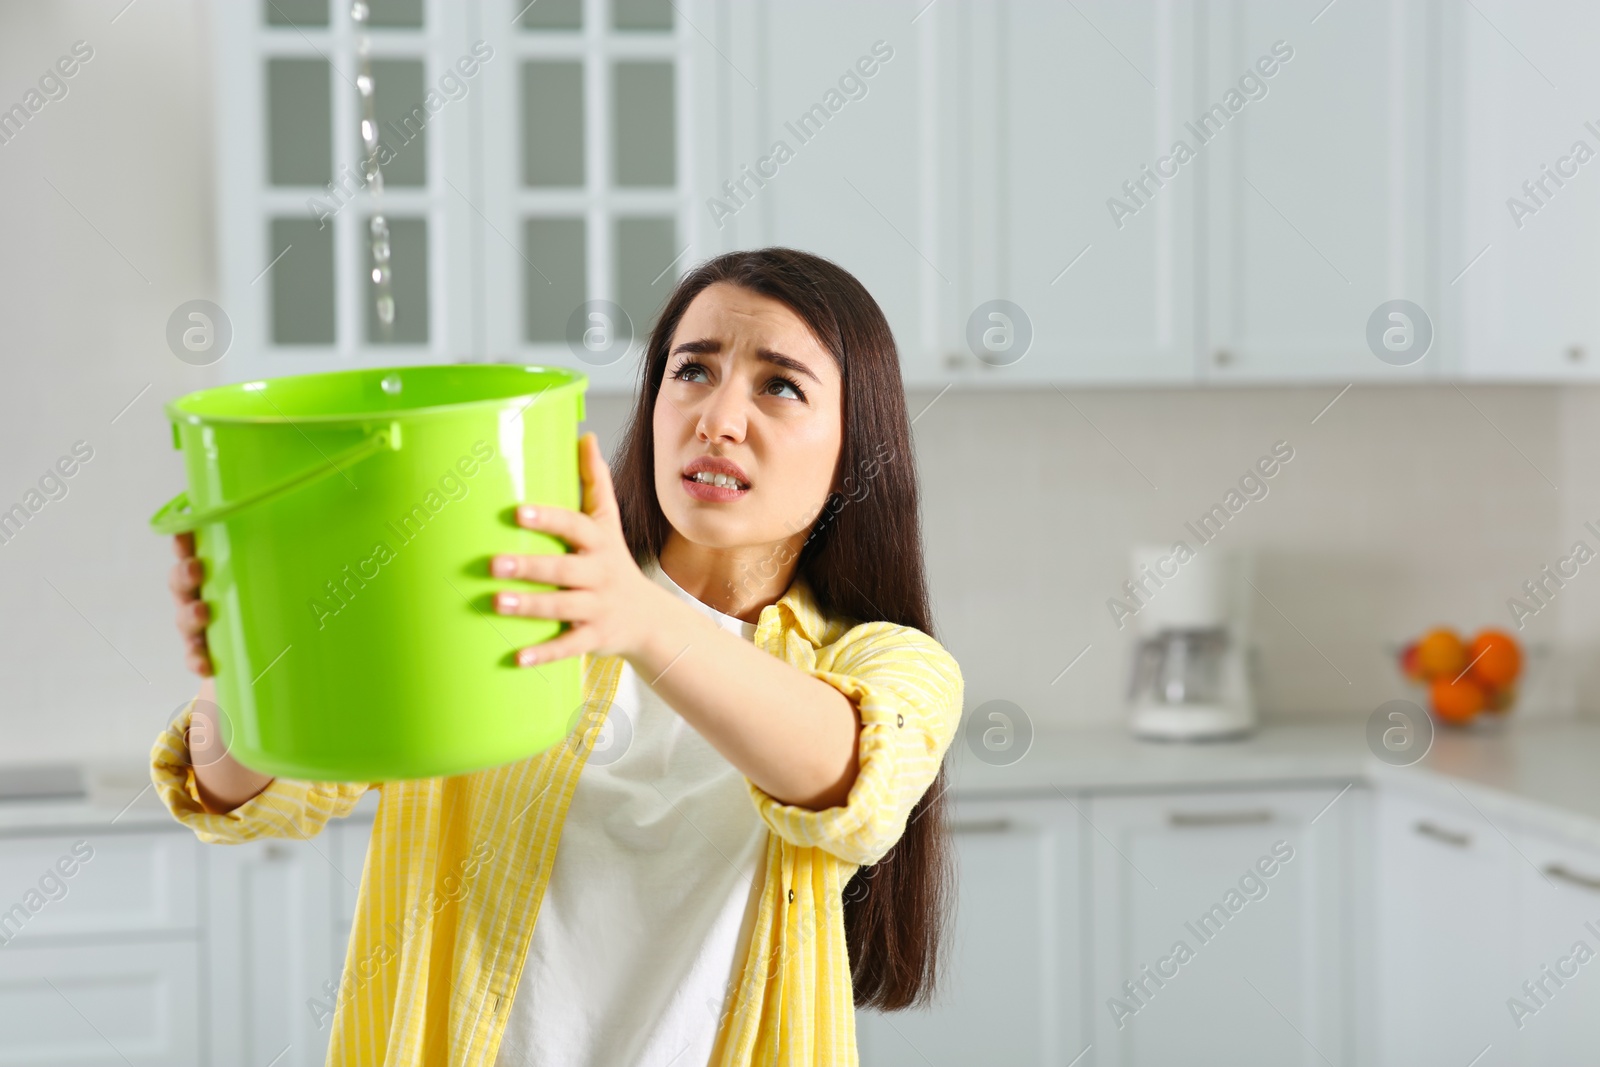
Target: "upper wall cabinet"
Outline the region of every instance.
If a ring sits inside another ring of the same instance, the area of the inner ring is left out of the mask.
[[[704,254],[688,206],[720,144],[712,82],[718,45],[694,27],[714,24],[707,4],[661,0],[469,0],[367,0],[376,152],[365,146],[360,32],[349,0],[264,0],[219,5],[219,196],[223,299],[235,336],[224,374],[238,378],[395,363],[493,360],[574,365],[601,388],[631,386],[654,316],[680,273]],[[363,161],[377,158],[389,235],[380,245],[369,228],[378,201]],[[379,255],[388,255],[395,321],[381,322],[375,289]]]
[[[1177,181],[1127,219],[1108,214],[1107,201],[1169,149],[1172,131],[1191,107],[1195,29],[1188,5],[1092,0],[1076,5],[978,3],[973,0],[872,4],[775,2],[730,6],[732,51],[719,76],[729,85],[733,186],[711,189],[725,248],[787,243],[831,257],[856,273],[882,306],[894,330],[907,382],[933,386],[953,381],[1016,384],[1057,380],[1187,382],[1193,377],[1195,181]]]
[[[963,250],[961,319],[940,369],[949,377],[1009,384],[1028,382],[1182,383],[1194,377],[1197,211],[1203,186],[1194,157],[1176,147],[1192,137],[1183,126],[1195,113],[1197,26],[1192,5],[1152,0],[1085,0],[1079,4],[952,4],[946,15],[966,54],[952,73],[966,83],[956,105],[965,146],[951,175],[956,237]]]
[[[473,349],[474,241],[472,121],[482,94],[483,75],[498,59],[475,45],[464,7],[435,0],[368,0],[374,151],[363,141],[364,101],[358,51],[360,37],[347,0],[261,0],[217,5],[217,194],[222,306],[232,326],[232,344],[220,369],[233,379],[370,365],[447,361]],[[377,159],[387,235],[373,233],[374,185],[363,162]],[[379,317],[375,274],[386,267],[393,300],[392,323]]]
[[[1460,324],[1459,357],[1451,370],[1474,379],[1590,380],[1600,373],[1600,239],[1600,113],[1594,107],[1600,76],[1585,48],[1600,32],[1600,6],[1577,2],[1520,4],[1504,0],[1478,0],[1474,5],[1450,6],[1446,22],[1447,64],[1442,97],[1448,149],[1448,221],[1441,250],[1447,310]]]
[[[631,388],[657,312],[681,273],[705,256],[702,221],[690,211],[717,155],[716,43],[700,31],[713,28],[705,4],[650,0],[482,0],[484,32],[500,58],[485,75],[483,160],[476,195],[482,196],[483,281],[480,312],[491,359],[570,365],[584,372],[596,388]]]
[[[1201,222],[1207,328],[1200,363],[1202,379],[1215,382],[1318,379],[1387,381],[1428,376],[1440,365],[1438,351],[1421,355],[1437,316],[1433,238],[1436,136],[1432,121],[1433,5],[1384,0],[1346,0],[1336,5],[1268,4],[1226,0],[1211,5],[1202,52],[1201,97],[1178,136],[1200,146],[1208,185]],[[1380,304],[1408,300],[1429,315],[1425,323],[1412,311],[1396,321],[1381,313],[1379,339],[1391,329],[1388,360],[1377,358],[1368,340],[1368,323]]]
[[[822,253],[855,273],[886,311],[910,385],[1153,384],[1474,379],[1581,380],[1600,374],[1600,200],[1583,190],[1600,144],[1600,115],[1582,110],[1600,79],[1582,48],[1600,32],[1600,8],[1573,0],[1522,8],[1508,1],[1360,0],[1299,4],[1162,0],[883,0],[368,0],[373,102],[389,235],[375,243],[363,144],[358,29],[348,0],[267,0],[218,6],[218,185],[223,303],[235,335],[224,373],[233,378],[386,363],[500,360],[575,365],[601,389],[628,389],[663,301],[683,272],[718,251],[783,244]],[[380,246],[393,279],[393,326],[376,312]]]

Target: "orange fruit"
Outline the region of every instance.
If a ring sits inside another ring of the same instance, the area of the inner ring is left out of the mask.
[[[1522,659],[1520,648],[1516,640],[1508,634],[1494,629],[1485,629],[1476,636],[1468,650],[1468,658],[1471,665],[1470,676],[1488,688],[1496,689],[1508,686],[1519,676]]]
[[[1455,682],[1448,678],[1438,678],[1431,684],[1430,695],[1432,708],[1441,721],[1454,725],[1466,725],[1485,707],[1486,695],[1482,687],[1468,677]]]
[[[1435,628],[1422,637],[1417,644],[1417,668],[1426,678],[1453,680],[1466,668],[1469,658],[1466,647],[1454,631],[1446,628]]]

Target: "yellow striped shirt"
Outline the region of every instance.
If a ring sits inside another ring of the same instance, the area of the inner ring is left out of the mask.
[[[171,813],[207,843],[237,843],[261,837],[313,837],[332,819],[348,815],[368,788],[379,788],[381,796],[333,1018],[329,1065],[489,1065],[495,1059],[578,776],[603,724],[604,714],[587,715],[574,739],[521,762],[454,777],[369,784],[274,780],[262,793],[228,814],[210,814],[200,805],[184,739],[189,709],[158,737],[152,751],[152,780]],[[859,770],[844,805],[818,811],[780,803],[747,782],[757,811],[770,830],[762,890],[741,975],[728,994],[710,1064],[714,1065],[857,1065],[853,998],[841,892],[858,866],[882,859],[903,833],[910,809],[930,785],[958,726],[963,696],[962,676],[953,658],[929,636],[907,626],[824,618],[803,581],[797,579],[781,599],[761,612],[755,645],[842,691],[860,711]],[[619,657],[585,657],[585,699],[590,708],[609,709],[620,676]]]

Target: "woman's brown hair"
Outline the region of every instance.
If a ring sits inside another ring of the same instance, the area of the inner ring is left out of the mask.
[[[882,309],[854,276],[826,259],[794,249],[777,247],[722,254],[692,269],[678,283],[661,310],[644,352],[639,395],[612,466],[619,507],[629,547],[641,565],[658,557],[670,529],[656,493],[652,420],[675,330],[689,304],[706,287],[722,281],[774,299],[794,310],[836,362],[842,377],[842,439],[837,484],[798,554],[797,575],[804,578],[824,615],[860,621],[885,621],[933,633],[923,562],[918,491],[897,348]],[[860,868],[843,891],[844,918],[856,1006],[892,1011],[927,1002],[933,992],[953,882],[944,797],[944,766],[913,808],[900,841],[876,864]]]

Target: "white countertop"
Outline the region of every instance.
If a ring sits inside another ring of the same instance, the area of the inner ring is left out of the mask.
[[[1341,717],[1269,722],[1246,740],[1189,744],[1140,741],[1121,728],[1038,731],[1024,757],[1010,766],[989,766],[974,757],[963,734],[957,736],[949,761],[950,787],[953,796],[1045,795],[1326,784],[1337,788],[1348,782],[1368,782],[1409,790],[1459,805],[1464,797],[1487,818],[1560,835],[1600,847],[1600,722],[1561,720],[1510,720],[1464,731],[1439,728],[1429,754],[1415,766],[1398,768],[1380,762],[1365,746],[1365,719]],[[180,830],[155,795],[144,760],[86,766],[87,800],[0,801],[0,834],[35,833],[69,829]]]
[[[1509,720],[1462,730],[1439,727],[1427,757],[1411,767],[1393,767],[1377,759],[1366,746],[1364,718],[1339,717],[1268,723],[1250,737],[1236,741],[1189,743],[1140,741],[1121,728],[1038,731],[1024,758],[1009,766],[990,766],[974,757],[963,736],[957,738],[949,765],[952,795],[990,796],[1106,792],[1143,792],[1245,785],[1249,786],[1370,783],[1407,790],[1460,806],[1464,798],[1490,820],[1555,834],[1600,847],[1600,722],[1563,720]]]
[[[86,797],[27,800],[0,800],[0,835],[41,832],[147,830],[154,828],[184,830],[170,815],[155,793],[145,760],[90,763],[82,768]]]
[[[990,766],[977,758],[966,743],[965,728],[953,744],[948,769],[953,793],[997,795],[1022,793],[1132,791],[1242,783],[1257,784],[1275,781],[1348,780],[1364,776],[1367,757],[1363,719],[1319,719],[1303,724],[1269,724],[1242,740],[1187,743],[1138,740],[1122,727],[1079,730],[1039,730],[1021,760],[1006,766]]]

